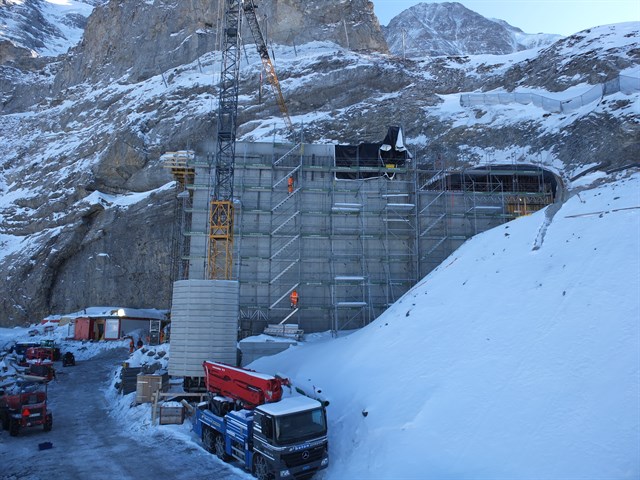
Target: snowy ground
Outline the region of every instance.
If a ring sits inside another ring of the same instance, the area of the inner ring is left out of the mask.
[[[297,383],[320,387],[331,403],[328,409],[332,463],[325,478],[425,479],[638,479],[640,473],[640,173],[629,178],[576,195],[549,221],[544,211],[514,221],[471,239],[373,323],[350,336],[305,347],[294,347],[277,356],[260,359],[249,366],[263,372],[285,371]]]
[[[584,480],[638,479],[640,475],[640,174],[620,174],[618,181],[580,192],[569,199],[553,217],[544,211],[518,219],[471,239],[368,327],[336,339],[320,333],[278,355],[255,361],[250,367],[265,373],[284,373],[297,385],[320,393],[331,402],[328,408],[331,467],[316,477],[321,480],[363,479]],[[146,440],[149,449],[157,438],[193,447],[187,455],[203,451],[188,426],[151,426],[149,405],[130,408],[133,394],[121,397],[108,385],[103,393],[121,435]],[[88,358],[118,344],[101,342],[74,346],[80,358]],[[133,365],[166,360],[170,352],[161,357],[158,349],[136,352],[129,360]],[[27,329],[0,329],[0,343],[26,334]],[[170,462],[183,460],[184,449],[163,451]],[[582,186],[602,179],[600,174],[580,179]],[[224,474],[250,478],[237,467]],[[6,436],[0,434],[0,457],[7,447]],[[223,467],[211,454],[206,462]]]

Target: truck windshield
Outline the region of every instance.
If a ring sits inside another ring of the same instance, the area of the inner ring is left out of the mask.
[[[326,434],[326,421],[324,412],[321,407],[316,409],[285,415],[280,417],[276,417],[276,440],[278,444],[287,444],[310,439]]]

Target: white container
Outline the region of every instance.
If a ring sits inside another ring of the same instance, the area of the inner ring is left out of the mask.
[[[174,283],[171,316],[171,329],[170,342],[171,350],[168,367],[170,376],[195,377],[204,377],[203,361],[208,360],[235,365],[237,358],[237,345],[239,302],[239,285],[238,281],[218,280],[181,280]]]

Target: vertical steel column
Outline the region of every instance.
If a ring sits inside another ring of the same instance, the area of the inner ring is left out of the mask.
[[[233,190],[238,98],[241,45],[242,0],[226,0],[223,34],[222,64],[219,87],[219,99],[217,125],[217,144],[215,160],[215,175],[213,195],[210,204],[209,246],[208,250],[207,275],[209,279],[231,279],[233,263]]]

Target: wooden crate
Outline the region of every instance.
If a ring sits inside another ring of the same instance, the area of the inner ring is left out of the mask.
[[[159,423],[162,425],[171,424],[182,424],[184,420],[185,414],[184,407],[176,402],[170,402],[170,405],[160,405]]]
[[[136,393],[136,403],[149,403],[153,401],[153,394],[158,391],[163,392],[167,389],[169,381],[168,373],[165,372],[160,374],[154,374],[150,375],[146,374],[140,374],[137,376]]]

